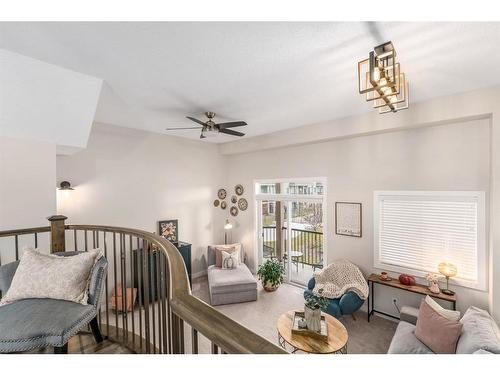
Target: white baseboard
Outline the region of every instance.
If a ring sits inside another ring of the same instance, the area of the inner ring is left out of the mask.
[[[205,276],[207,275],[207,271],[205,270],[203,270],[192,274],[192,279],[194,279]]]

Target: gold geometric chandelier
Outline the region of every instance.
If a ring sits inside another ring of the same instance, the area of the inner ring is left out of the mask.
[[[369,54],[369,58],[365,60],[358,62],[358,82],[360,94],[366,94],[366,100],[373,102],[373,108],[377,108],[380,114],[402,110],[409,108],[409,87],[404,74],[401,70],[400,65],[396,60],[396,52],[392,43],[390,41],[376,47]]]

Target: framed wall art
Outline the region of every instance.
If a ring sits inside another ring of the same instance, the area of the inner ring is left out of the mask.
[[[335,233],[338,235],[350,236],[355,237],[362,237],[362,204],[353,202],[335,202]]]
[[[173,243],[176,244],[179,242],[178,237],[178,220],[176,219],[174,220],[167,220],[159,221],[158,224],[158,232],[160,236]]]

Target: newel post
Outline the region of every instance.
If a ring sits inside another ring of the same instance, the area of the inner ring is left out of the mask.
[[[67,217],[63,215],[54,215],[47,218],[49,220],[51,228],[51,232],[50,241],[51,241],[50,248],[50,253],[61,252],[65,252],[65,221]]]

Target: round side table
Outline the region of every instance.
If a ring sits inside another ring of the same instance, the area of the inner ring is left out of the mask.
[[[347,354],[348,333],[344,325],[337,319],[328,314],[322,313],[326,320],[328,327],[328,340],[297,334],[292,334],[293,317],[295,311],[291,310],[281,315],[278,320],[277,324],[278,336],[278,340],[281,347],[286,350],[287,343],[292,349],[292,353],[299,351],[314,354]]]

